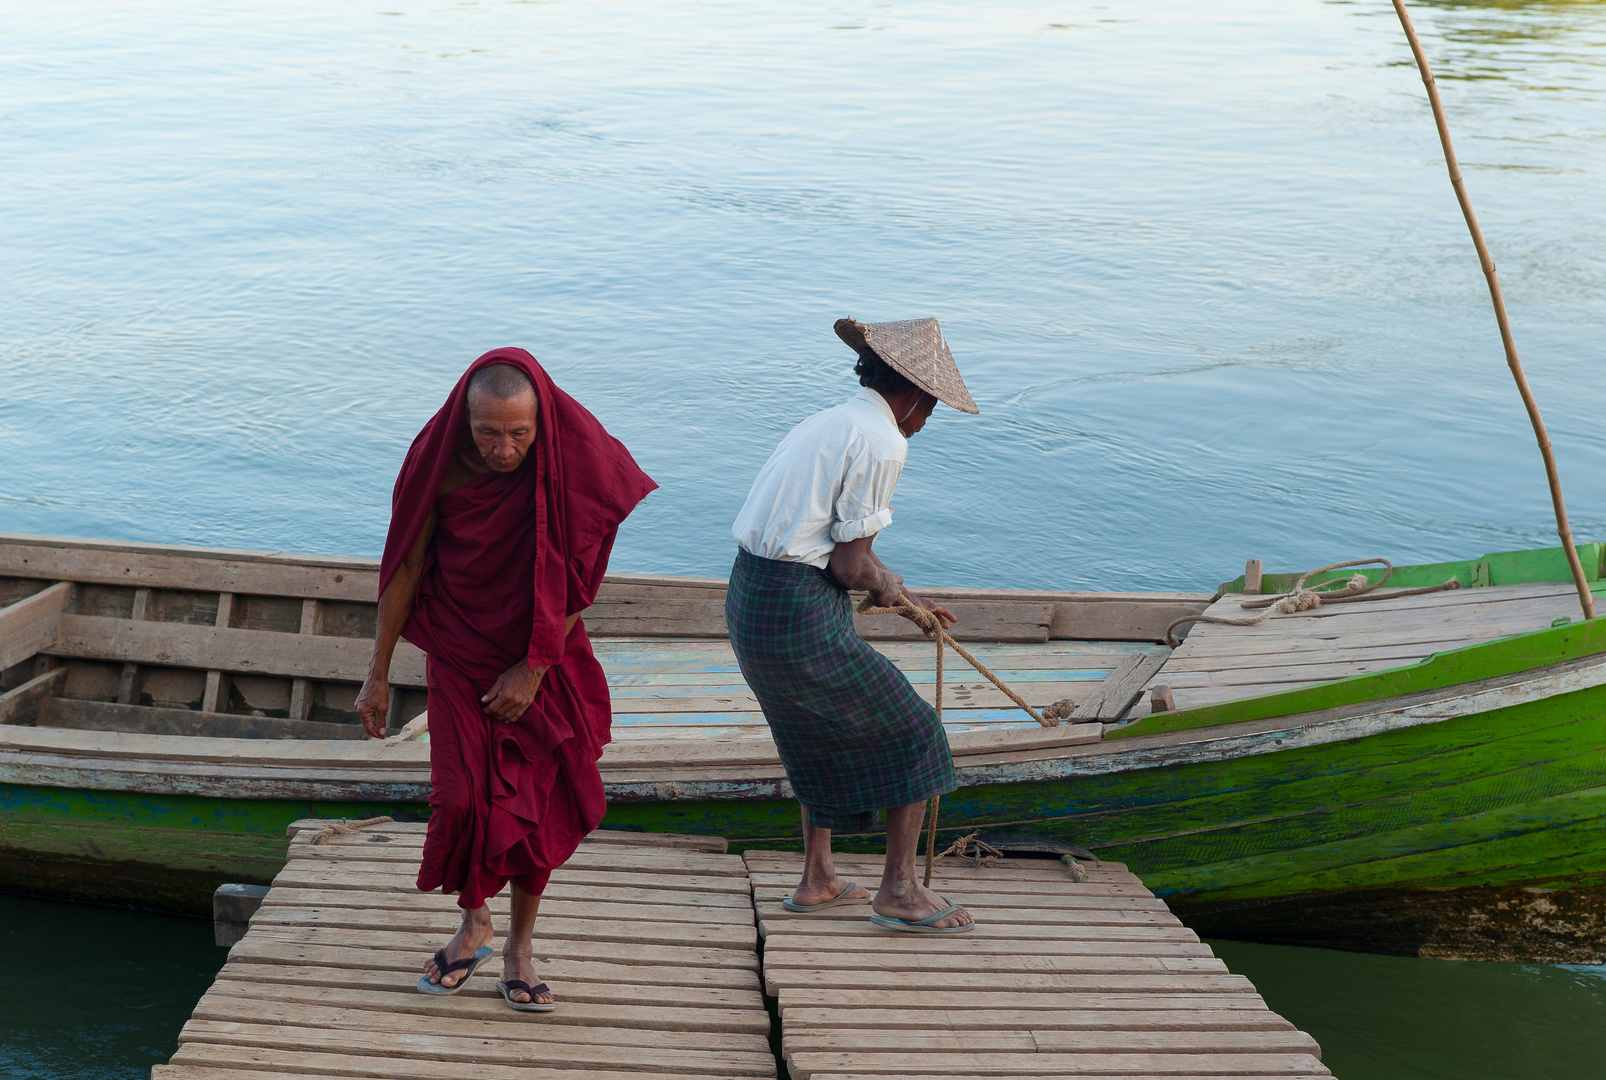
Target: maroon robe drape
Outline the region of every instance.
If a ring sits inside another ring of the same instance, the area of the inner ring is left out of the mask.
[[[415,439],[398,477],[380,579],[382,594],[434,509],[438,518],[405,636],[428,655],[431,809],[417,887],[458,894],[460,906],[475,909],[512,879],[535,895],[605,815],[605,796],[596,763],[610,738],[611,708],[607,685],[581,620],[566,638],[565,619],[593,603],[620,523],[656,485],[589,412],[558,388],[529,353],[503,348],[480,356],[461,378],[446,403]],[[529,375],[539,398],[540,430],[523,464],[512,473],[488,473],[443,496],[438,493],[467,423],[466,385],[474,371],[494,363],[513,364]],[[520,660],[549,669],[529,710],[514,724],[486,717],[480,700],[498,676]]]

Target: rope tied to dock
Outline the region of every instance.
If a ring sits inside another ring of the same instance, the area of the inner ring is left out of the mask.
[[[1166,629],[1165,640],[1170,647],[1177,648],[1182,643],[1174,631],[1189,622],[1244,627],[1259,625],[1278,613],[1289,614],[1316,609],[1321,605],[1391,599],[1457,589],[1461,587],[1459,580],[1453,577],[1438,585],[1398,589],[1385,593],[1376,592],[1393,576],[1394,564],[1383,558],[1370,558],[1337,563],[1315,569],[1299,576],[1290,592],[1243,601],[1239,607],[1244,610],[1265,609],[1257,616],[1238,619],[1203,614],[1183,616],[1171,622]],[[1385,571],[1375,583],[1359,572],[1346,578],[1334,578],[1307,588],[1305,583],[1313,576],[1334,570],[1367,565],[1381,563]]]
[[[370,826],[394,822],[394,818],[387,816],[380,816],[371,818],[354,820],[344,820],[324,828],[313,834],[308,843],[314,845],[321,845],[344,836],[355,833]]]

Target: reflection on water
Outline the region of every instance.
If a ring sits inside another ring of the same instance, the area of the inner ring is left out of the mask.
[[[1553,538],[1539,459],[1503,365],[1483,285],[1446,181],[1420,85],[1388,5],[1300,2],[737,4],[675,2],[239,4],[209,9],[160,1],[146,5],[39,5],[11,12],[0,82],[0,273],[9,294],[0,333],[0,513],[8,530],[345,553],[379,550],[393,473],[408,440],[467,360],[490,345],[524,343],[626,440],[662,486],[620,537],[619,569],[721,574],[729,564],[728,525],[757,467],[790,424],[848,391],[848,358],[828,328],[833,318],[939,314],[984,411],[978,419],[941,412],[913,446],[886,552],[914,581],[1079,588],[1200,588],[1228,576],[1251,554],[1285,570],[1376,552],[1404,562],[1542,544]],[[1418,7],[1480,215],[1501,268],[1522,352],[1553,431],[1579,537],[1606,537],[1606,447],[1598,433],[1606,278],[1605,8],[1597,3]]]
[[[15,972],[0,982],[0,1076],[45,1080],[149,1080],[151,1065],[164,1062],[176,1051],[176,1034],[226,958],[226,951],[214,945],[211,924],[203,920],[0,895],[0,943]]]
[[[1233,971],[1251,979],[1270,1007],[1315,1037],[1323,1049],[1323,1061],[1341,1080],[1556,1080],[1599,1077],[1606,1061],[1606,968],[1566,967],[1409,959],[1213,940],[1209,944]]]

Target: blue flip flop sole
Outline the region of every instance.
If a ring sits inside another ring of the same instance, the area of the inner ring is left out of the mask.
[[[443,964],[444,950],[438,951],[435,958],[437,965],[443,968],[442,975],[455,974],[459,969],[463,972],[454,985],[448,987],[432,982],[427,974],[420,977],[417,985],[419,992],[433,996],[449,996],[459,993],[466,985],[468,980],[482,963],[493,955],[494,950],[489,946],[482,946],[471,956],[449,965]]]

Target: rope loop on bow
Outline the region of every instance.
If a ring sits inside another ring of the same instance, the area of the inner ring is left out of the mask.
[[[1381,558],[1346,561],[1318,568],[1300,575],[1290,592],[1243,601],[1239,607],[1246,610],[1263,609],[1259,615],[1241,619],[1203,614],[1184,616],[1171,622],[1166,629],[1165,640],[1170,647],[1177,648],[1181,643],[1175,632],[1178,627],[1191,623],[1201,623],[1232,626],[1254,626],[1264,622],[1276,614],[1293,614],[1329,604],[1388,599],[1459,589],[1461,584],[1455,577],[1435,586],[1399,589],[1386,593],[1375,592],[1393,576],[1393,563]],[[1375,583],[1362,573],[1328,580],[1307,588],[1305,583],[1313,576],[1334,570],[1381,563],[1385,571]]]

